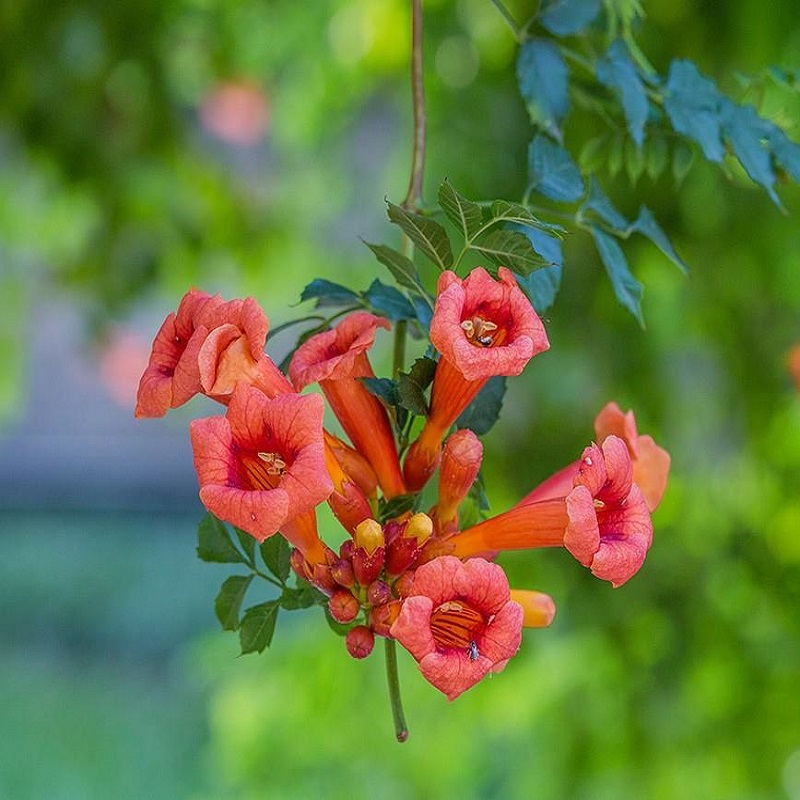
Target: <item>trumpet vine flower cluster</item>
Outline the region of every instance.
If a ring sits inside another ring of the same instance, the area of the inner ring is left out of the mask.
[[[400,643],[415,659],[424,678],[452,700],[490,674],[501,671],[520,648],[522,629],[548,627],[556,612],[551,596],[528,588],[512,588],[496,556],[507,550],[560,547],[600,579],[620,587],[640,569],[653,539],[651,515],[665,492],[670,456],[648,436],[639,435],[634,416],[610,402],[595,419],[595,437],[574,462],[562,468],[504,512],[464,525],[459,512],[479,477],[483,453],[481,441],[471,429],[454,425],[492,377],[519,375],[531,359],[551,346],[540,318],[508,269],[500,267],[496,277],[477,267],[463,279],[448,269],[439,276],[430,327],[432,377],[426,415],[407,442],[399,438],[392,407],[372,388],[376,377],[368,356],[378,334],[391,328],[390,320],[361,309],[348,313],[333,327],[310,336],[294,352],[285,375],[265,352],[269,321],[253,298],[229,301],[191,289],[157,332],[148,366],[140,381],[135,415],[156,418],[201,393],[222,404],[221,414],[191,421],[190,436],[202,504],[216,519],[234,526],[244,539],[264,543],[280,536],[291,546],[289,565],[344,631],[346,647],[353,658],[368,657],[378,636]],[[319,533],[316,507],[326,502],[341,527],[334,550]],[[338,421],[338,435],[324,428],[325,403]]]

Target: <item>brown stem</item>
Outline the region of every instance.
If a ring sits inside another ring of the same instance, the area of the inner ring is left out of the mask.
[[[417,209],[422,203],[422,190],[426,143],[426,124],[422,50],[423,28],[422,0],[411,0],[412,14],[412,35],[411,76],[413,115],[413,146],[411,172],[408,191],[402,206],[408,209]]]

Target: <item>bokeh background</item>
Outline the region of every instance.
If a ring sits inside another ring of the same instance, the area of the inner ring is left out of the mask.
[[[552,593],[559,611],[550,630],[526,632],[521,652],[503,673],[450,704],[418,676],[409,657],[399,665],[412,738],[402,747],[393,741],[381,655],[355,663],[316,611],[281,617],[271,652],[237,659],[237,637],[217,630],[212,599],[229,570],[195,560],[195,525],[201,517],[186,430],[187,420],[209,409],[199,400],[159,421],[133,421],[134,393],[154,333],[188,286],[259,298],[275,326],[304,312],[294,307],[304,285],[316,276],[364,289],[380,268],[359,239],[398,244],[382,203],[405,196],[410,152],[407,3],[403,0],[256,1],[120,0],[114,2],[18,0],[0,6],[0,797],[11,800],[106,798],[516,798],[796,800],[800,797],[800,399],[786,370],[785,353],[800,336],[800,189],[781,188],[786,214],[740,177],[697,163],[679,186],[671,176],[605,179],[616,204],[631,214],[646,201],[692,268],[686,279],[645,240],[630,243],[632,270],[645,285],[646,332],[617,304],[587,236],[568,237],[563,291],[545,319],[552,347],[510,384],[502,419],[486,440],[486,481],[494,510],[501,510],[558,467],[572,460],[591,437],[593,416],[610,398],[635,409],[640,428],[672,451],[673,473],[667,497],[655,516],[656,539],[643,571],[618,592],[595,580],[562,551],[505,557],[514,584]],[[532,132],[514,83],[514,40],[489,0],[426,0],[427,198],[445,176],[468,197],[520,197],[525,187],[525,151]],[[647,0],[639,42],[662,75],[672,57],[689,57],[738,98],[737,73],[755,75],[774,63],[800,70],[800,23],[796,1]],[[765,97],[766,110],[800,140],[800,108],[791,94]],[[292,342],[282,333],[268,347],[278,360]],[[535,3],[508,3],[523,18]]]

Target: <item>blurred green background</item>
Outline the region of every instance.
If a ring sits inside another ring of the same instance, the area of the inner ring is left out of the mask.
[[[412,737],[403,747],[394,743],[379,650],[365,662],[352,661],[317,611],[281,618],[272,653],[237,659],[236,637],[217,631],[212,605],[217,586],[230,572],[195,561],[194,528],[201,515],[185,429],[187,419],[208,409],[199,401],[161,421],[132,421],[134,393],[153,333],[189,285],[259,298],[275,326],[301,313],[293,307],[305,283],[318,276],[364,290],[380,268],[358,239],[398,244],[382,203],[405,196],[410,150],[407,3],[401,0],[66,2],[20,0],[0,6],[0,603],[0,798],[513,798],[800,799],[800,400],[785,370],[785,352],[800,336],[800,189],[782,188],[783,215],[762,191],[697,161],[685,181],[609,178],[605,183],[619,208],[630,213],[646,201],[693,270],[687,280],[644,240],[630,243],[631,269],[645,285],[646,332],[617,304],[587,236],[568,237],[563,291],[545,319],[552,347],[510,384],[502,419],[486,440],[486,481],[493,508],[500,511],[589,443],[594,415],[610,398],[635,409],[640,428],[672,451],[673,471],[667,498],[654,516],[656,538],[642,573],[617,592],[593,579],[563,552],[520,554],[503,559],[516,585],[552,593],[559,611],[551,629],[525,632],[522,650],[503,673],[449,704],[401,658],[401,678]],[[426,48],[429,138],[426,198],[445,176],[468,197],[520,197],[525,187],[525,154],[531,131],[513,76],[514,41],[489,0],[426,0]],[[738,98],[735,73],[756,74],[773,63],[800,69],[800,23],[795,2],[648,0],[639,43],[662,75],[673,57],[688,57]],[[797,99],[768,98],[768,112],[800,140]],[[279,359],[291,342],[279,335],[269,349]],[[508,3],[523,18],[535,3]]]

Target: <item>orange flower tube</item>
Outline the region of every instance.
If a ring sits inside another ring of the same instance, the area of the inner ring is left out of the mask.
[[[298,391],[314,382],[318,382],[331,408],[356,449],[365,457],[374,471],[384,495],[388,498],[403,494],[406,490],[400,470],[396,446],[388,414],[379,399],[370,393],[359,379],[365,377],[375,377],[367,356],[367,350],[372,346],[377,327],[390,329],[389,321],[366,312],[356,312],[345,317],[335,329],[312,336],[296,350],[289,367],[289,375]]]
[[[518,375],[533,356],[549,348],[549,343],[541,321],[510,271],[504,267],[498,269],[498,280],[494,280],[485,269],[477,267],[463,281],[452,271],[443,272],[438,281],[436,302],[430,330],[431,341],[441,355],[437,365],[432,388],[430,414],[420,435],[410,448],[404,463],[404,474],[409,491],[420,491],[438,465],[443,437],[490,377]]]

